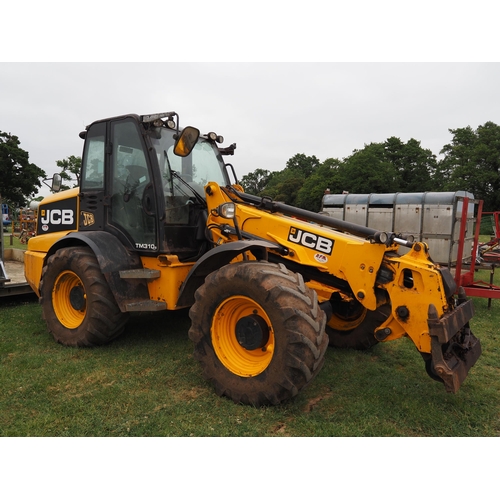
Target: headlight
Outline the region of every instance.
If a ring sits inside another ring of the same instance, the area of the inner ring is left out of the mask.
[[[376,232],[374,236],[374,238],[375,242],[384,244],[387,243],[388,239],[389,238],[387,233],[385,232]]]
[[[235,204],[233,203],[224,203],[218,207],[218,215],[224,218],[230,219],[234,218],[235,214]]]
[[[218,135],[214,132],[209,132],[207,135],[208,139],[214,142],[221,144],[223,143],[224,139],[222,136]]]

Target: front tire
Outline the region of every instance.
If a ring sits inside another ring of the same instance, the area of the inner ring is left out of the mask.
[[[44,318],[55,340],[60,343],[67,346],[84,346],[89,347],[105,344],[121,334],[127,321],[127,315],[121,312],[101,271],[96,256],[88,247],[69,247],[60,249],[48,259],[43,271],[40,286],[41,296],[40,300]]]
[[[359,350],[366,350],[376,345],[378,341],[375,337],[374,332],[387,318],[390,315],[391,309],[389,304],[384,304],[380,306],[374,311],[368,310],[357,301],[345,302],[341,299],[339,294],[333,294],[331,301],[333,310],[333,314],[326,327],[330,346],[340,348],[347,348]]]
[[[201,364],[204,377],[212,382],[218,395],[228,397],[235,402],[257,406],[281,403],[293,397],[318,374],[324,362],[324,355],[328,345],[328,340],[325,330],[326,317],[318,305],[316,293],[305,285],[301,275],[291,272],[284,266],[265,262],[247,261],[228,265],[210,274],[195,295],[195,302],[189,313],[192,323],[188,336],[195,344],[195,357]]]

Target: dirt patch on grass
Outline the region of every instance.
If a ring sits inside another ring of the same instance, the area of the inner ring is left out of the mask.
[[[330,389],[323,394],[315,398],[310,399],[307,403],[306,407],[304,409],[304,413],[308,413],[312,412],[317,405],[322,401],[325,399],[329,398],[331,394],[331,393]]]

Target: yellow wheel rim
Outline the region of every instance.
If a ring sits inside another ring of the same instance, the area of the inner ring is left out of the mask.
[[[52,303],[54,311],[58,319],[63,326],[70,329],[74,329],[81,325],[86,315],[86,296],[85,289],[81,280],[76,274],[70,271],[65,271],[58,276],[54,284],[52,295]]]
[[[212,344],[217,357],[226,368],[236,375],[243,377],[253,377],[263,372],[269,365],[273,356],[275,345],[275,337],[271,322],[263,308],[256,302],[246,296],[232,296],[221,303],[215,312],[211,329]]]
[[[339,316],[334,313],[327,325],[336,330],[343,331],[348,331],[352,330],[357,327],[363,322],[365,318],[367,313],[365,308],[357,317],[345,318]]]

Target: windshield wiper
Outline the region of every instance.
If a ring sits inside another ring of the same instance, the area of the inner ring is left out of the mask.
[[[175,171],[171,170],[171,175],[180,181],[193,193],[196,198],[202,205],[206,206],[206,200],[199,194],[195,188],[194,188],[187,182]]]
[[[164,150],[164,154],[167,164],[170,176],[170,186],[172,194],[174,193],[174,188],[173,179],[174,177],[179,180],[183,184],[192,192],[199,203],[206,207],[207,205],[206,200],[187,182],[174,170],[171,167],[170,161],[168,157],[167,151]]]

